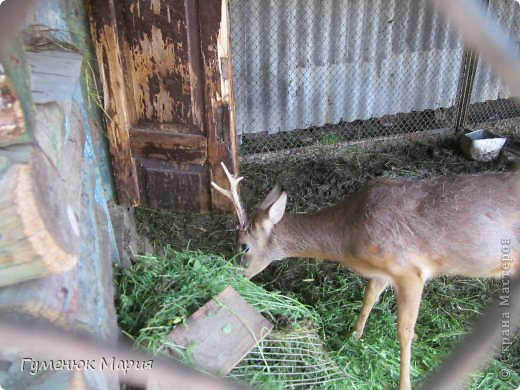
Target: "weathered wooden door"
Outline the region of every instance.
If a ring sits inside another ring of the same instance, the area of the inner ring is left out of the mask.
[[[207,213],[229,210],[229,202],[213,191],[210,185],[211,179],[225,186],[225,177],[220,166],[220,160],[237,170],[233,105],[227,0],[89,0],[90,21],[104,92],[109,139],[117,191],[120,203]]]

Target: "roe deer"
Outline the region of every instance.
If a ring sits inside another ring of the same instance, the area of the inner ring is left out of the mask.
[[[273,261],[289,257],[304,257],[333,260],[355,271],[368,279],[361,312],[354,328],[358,339],[362,335],[369,313],[383,291],[390,283],[396,291],[398,310],[398,334],[400,345],[400,389],[411,389],[410,374],[411,344],[424,285],[427,280],[438,275],[456,275],[472,277],[496,277],[505,272],[511,275],[519,275],[518,257],[520,253],[520,206],[517,191],[517,175],[513,173],[488,173],[437,178],[424,180],[380,178],[334,206],[308,214],[285,214],[287,195],[277,184],[249,219],[242,207],[238,193],[238,184],[242,177],[232,176],[222,163],[232,190],[225,190],[212,182],[213,187],[233,201],[239,221],[239,230],[237,238],[237,250],[243,253],[246,267],[245,276],[250,278],[260,272]]]

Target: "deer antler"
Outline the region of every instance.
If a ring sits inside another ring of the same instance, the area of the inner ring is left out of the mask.
[[[214,182],[212,180],[211,184],[216,190],[228,198],[233,202],[239,222],[240,229],[244,230],[248,227],[249,223],[246,213],[241,203],[240,198],[238,192],[238,186],[239,182],[244,178],[242,177],[237,177],[237,175],[231,175],[226,166],[222,161],[221,164],[230,184],[230,191],[222,188]]]

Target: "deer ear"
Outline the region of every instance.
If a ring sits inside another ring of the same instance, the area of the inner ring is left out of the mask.
[[[279,196],[277,200],[273,203],[269,209],[268,214],[269,218],[269,222],[273,225],[277,224],[282,218],[285,212],[286,205],[287,201],[287,194],[284,190]]]
[[[259,206],[259,209],[264,210],[265,210],[271,206],[279,197],[281,192],[281,186],[278,182],[275,186],[266,197]]]

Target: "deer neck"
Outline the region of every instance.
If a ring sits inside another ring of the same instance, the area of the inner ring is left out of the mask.
[[[318,212],[306,214],[286,214],[282,219],[275,227],[274,232],[277,245],[282,258],[291,257],[308,257],[318,259],[327,259],[339,261],[343,256],[344,240],[342,230],[337,222],[337,213],[332,207]]]

